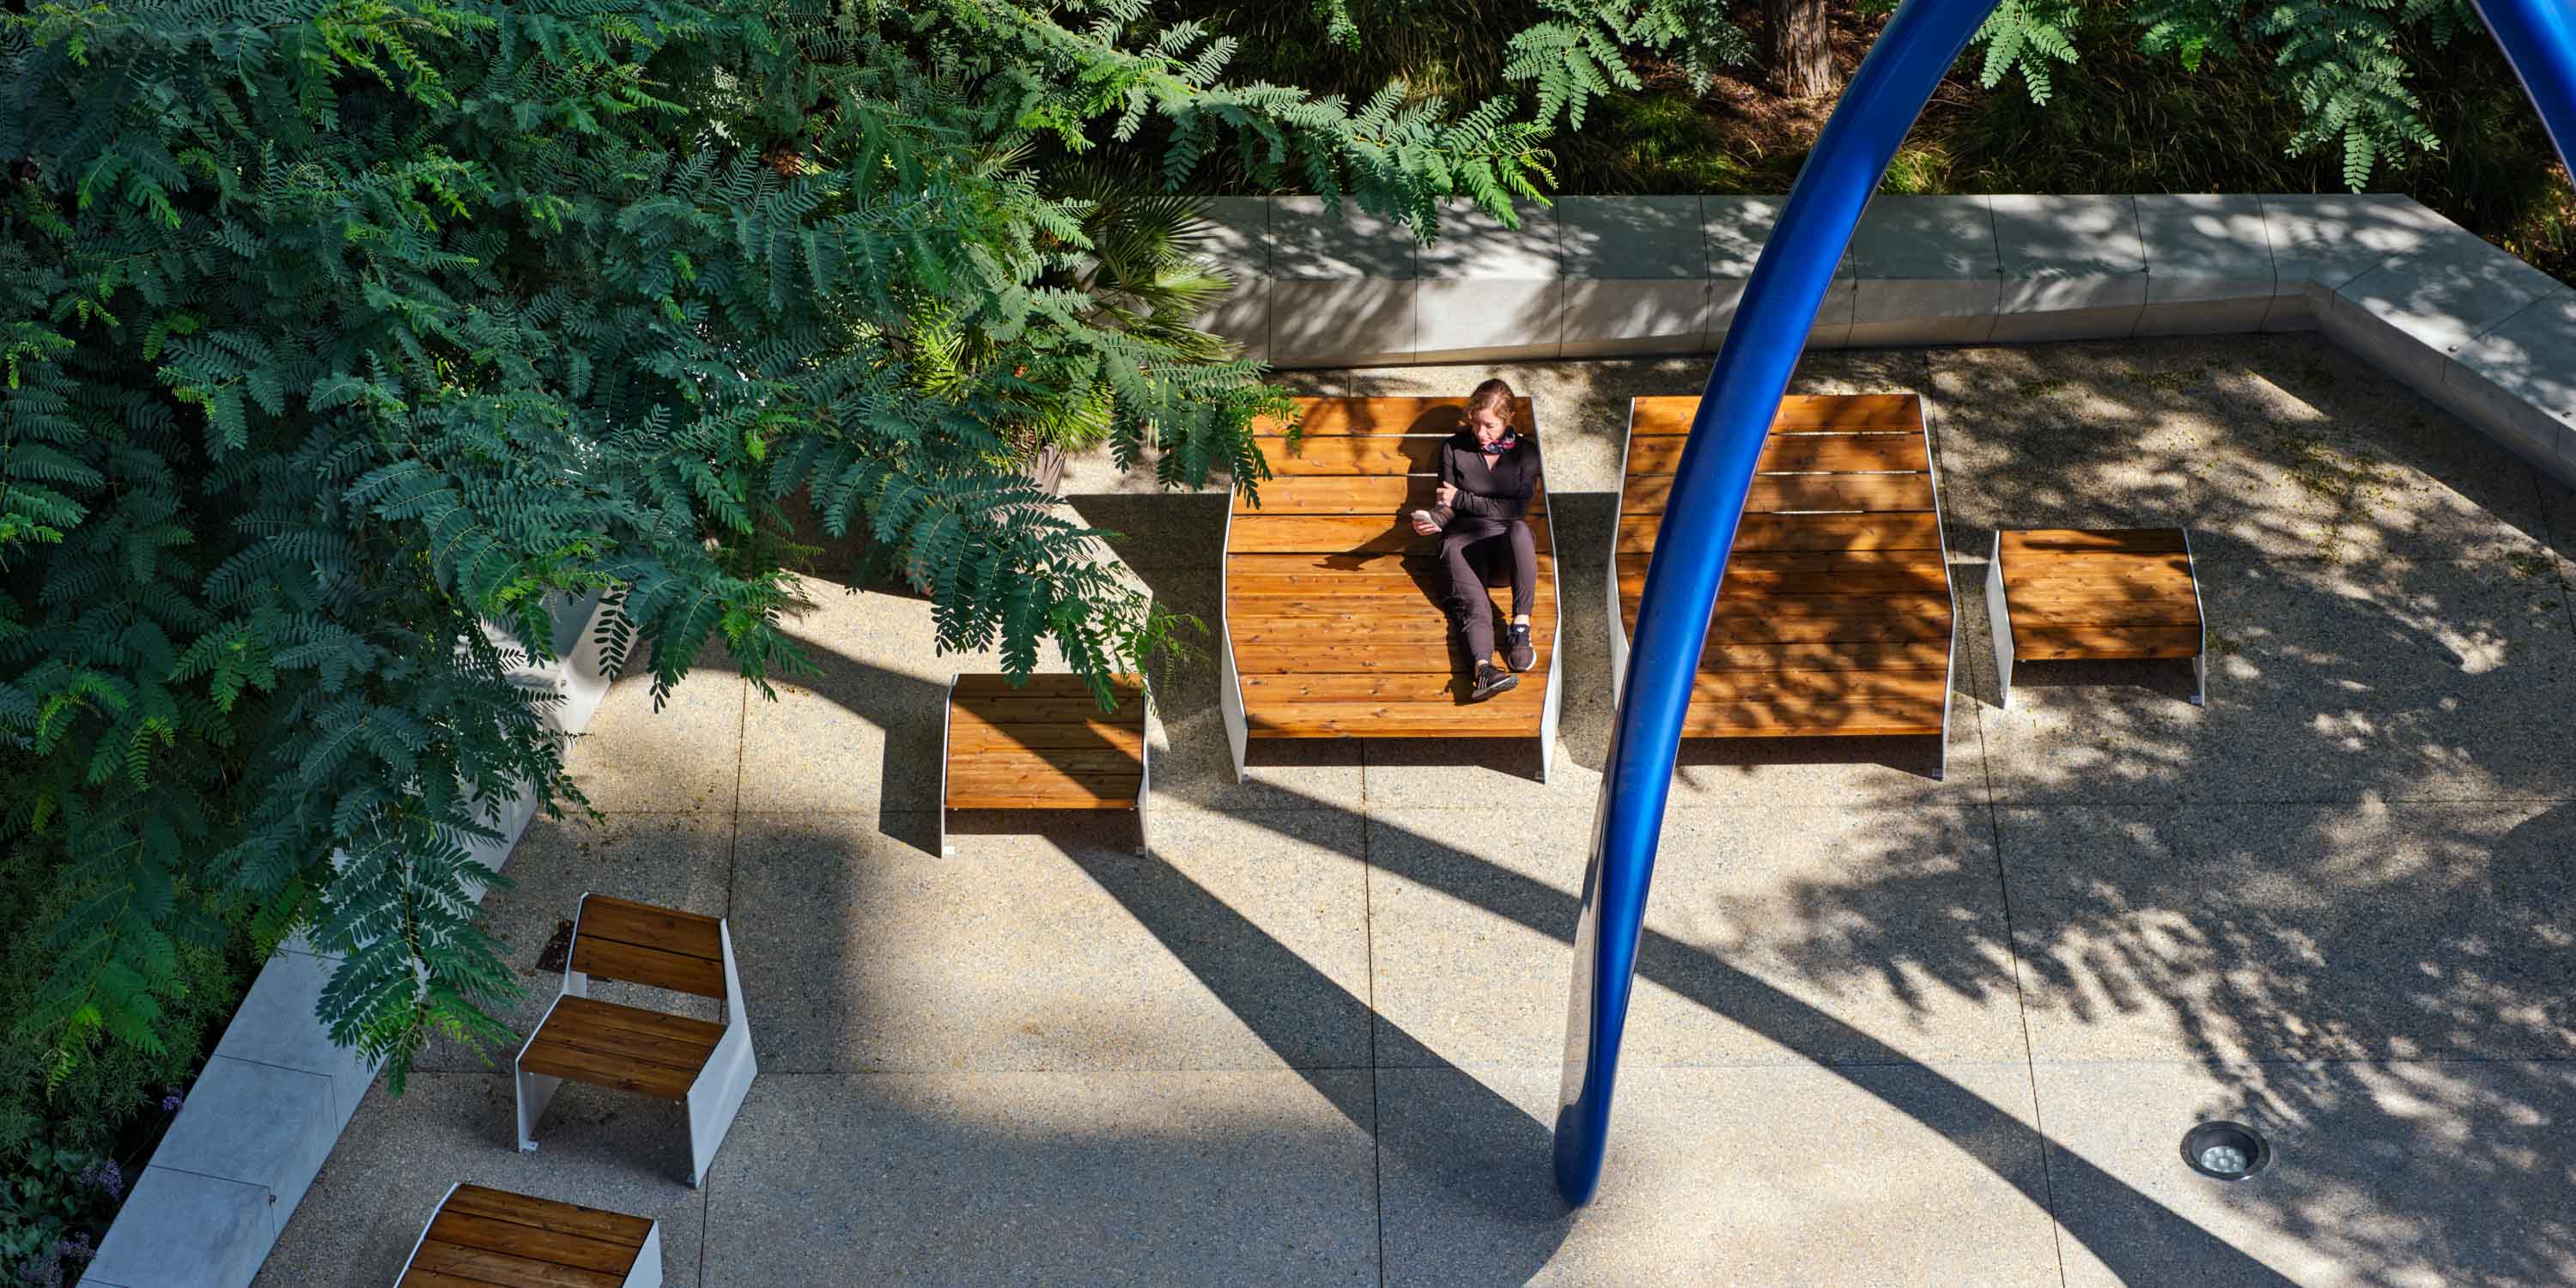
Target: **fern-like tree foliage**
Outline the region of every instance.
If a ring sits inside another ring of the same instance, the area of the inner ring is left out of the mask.
[[[1124,0],[46,0],[0,11],[0,773],[0,843],[48,850],[76,901],[47,946],[55,968],[29,1024],[71,1062],[101,1040],[153,1047],[177,948],[248,921],[270,942],[296,930],[344,959],[321,1004],[335,1038],[404,1068],[430,1034],[498,1038],[481,1006],[516,985],[473,913],[488,874],[468,853],[523,791],[556,809],[581,805],[525,664],[551,656],[549,614],[570,597],[604,594],[603,643],[613,662],[649,657],[657,699],[715,639],[756,682],[805,664],[781,628],[783,505],[802,494],[833,535],[862,534],[873,568],[929,593],[944,648],[995,649],[1024,672],[1050,640],[1083,672],[1122,670],[1158,633],[1152,613],[1022,469],[1031,438],[1069,426],[1170,486],[1261,474],[1246,426],[1280,402],[1252,366],[1170,320],[1214,289],[1202,270],[1129,245],[1092,246],[1105,193],[1061,176],[1094,147],[1146,148],[1161,187],[1183,189],[1212,157],[1266,181],[1344,194],[1423,229],[1444,198],[1534,195],[1536,130],[1499,104],[1462,112],[1393,94],[1358,102],[1224,79],[1229,43]]]
[[[2172,55],[2185,69],[2196,70],[2212,55],[2268,57],[2279,93],[2299,106],[2306,124],[2284,142],[2287,154],[2299,157],[2330,148],[2340,154],[2344,181],[2355,191],[2362,190],[2381,167],[2400,167],[2410,155],[2437,150],[2441,144],[2409,82],[2423,74],[2440,75],[2444,52],[2459,34],[2483,30],[2468,0],[2134,0],[2119,5],[2149,55]],[[2051,64],[2075,62],[2086,11],[2104,0],[2003,0],[1978,33],[1983,49],[1982,83],[1991,88],[2017,71],[2033,101],[2045,105],[2052,91]]]

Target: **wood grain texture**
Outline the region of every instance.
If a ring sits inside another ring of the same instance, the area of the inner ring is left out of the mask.
[[[1224,560],[1225,627],[1252,737],[1528,736],[1537,734],[1544,701],[1542,680],[1560,608],[1542,478],[1527,519],[1539,557],[1532,633],[1540,661],[1515,689],[1482,703],[1465,703],[1468,673],[1443,606],[1448,577],[1437,556],[1438,539],[1413,535],[1408,512],[1430,506],[1439,445],[1463,425],[1462,399],[1300,399],[1300,435],[1257,440],[1278,478],[1265,485],[1259,507],[1237,496]],[[1530,403],[1522,398],[1514,410],[1521,431],[1535,432]],[[1509,610],[1507,588],[1487,590],[1498,612]]]
[[[1941,734],[1956,617],[1919,401],[1909,395],[1785,398],[1760,456],[1710,622],[1684,723],[1685,737]],[[1697,398],[1636,399],[1615,539],[1614,566],[1622,629],[1630,633]]]

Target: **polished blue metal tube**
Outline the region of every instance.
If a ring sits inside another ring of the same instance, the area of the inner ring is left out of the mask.
[[[2563,163],[2576,173],[2576,4],[2568,0],[2474,0],[2478,10],[2516,72],[2547,127]]]
[[[1636,631],[1612,736],[1577,932],[1565,1064],[1554,1143],[1556,1184],[1567,1203],[1580,1206],[1593,1196],[1605,1161],[1611,1099],[1651,872],[1681,731],[1716,594],[1762,446],[1822,298],[1863,209],[1907,131],[1996,0],[1904,0],[1853,77],[1803,168],[1753,271],[1712,370],[1677,472],[1641,597]]]

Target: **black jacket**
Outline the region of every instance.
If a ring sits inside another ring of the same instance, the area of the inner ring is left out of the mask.
[[[1535,438],[1523,435],[1513,448],[1488,458],[1481,450],[1472,431],[1460,431],[1441,446],[1438,474],[1441,480],[1459,488],[1451,507],[1457,515],[1502,520],[1520,519],[1526,513],[1542,472]]]

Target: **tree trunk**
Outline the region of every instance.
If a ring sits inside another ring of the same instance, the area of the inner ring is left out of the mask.
[[[1817,99],[1831,94],[1835,86],[1829,39],[1829,24],[1825,0],[1763,0],[1767,29],[1762,59],[1776,89],[1791,99]]]
[[[1052,495],[1061,495],[1067,456],[1055,447],[1042,447],[1022,465],[1023,471],[1034,485]]]

